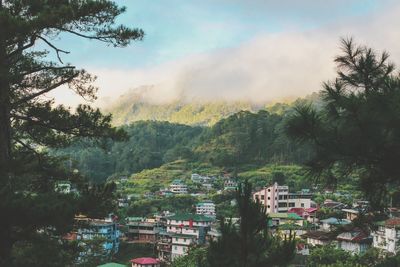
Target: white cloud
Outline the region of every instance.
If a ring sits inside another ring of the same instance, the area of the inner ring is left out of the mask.
[[[369,45],[380,51],[385,49],[391,53],[393,62],[400,62],[400,36],[397,31],[400,24],[400,4],[380,13],[362,17],[356,17],[307,32],[294,31],[275,34],[266,34],[260,35],[248,42],[234,48],[219,49],[209,53],[198,54],[152,68],[143,69],[121,70],[94,69],[90,71],[99,76],[97,83],[100,87],[98,104],[103,105],[108,103],[130,89],[143,85],[156,85],[153,89],[146,93],[149,101],[161,102],[170,101],[179,97],[213,100],[218,99],[237,100],[248,99],[254,101],[269,101],[279,98],[303,96],[309,93],[320,90],[322,81],[334,78],[334,70],[333,57],[339,53],[339,37],[354,36],[359,43]]]

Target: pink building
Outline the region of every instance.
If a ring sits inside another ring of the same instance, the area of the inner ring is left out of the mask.
[[[157,259],[152,258],[148,257],[142,257],[144,258],[140,258],[132,259],[130,262],[132,263],[132,267],[160,267],[160,261]]]

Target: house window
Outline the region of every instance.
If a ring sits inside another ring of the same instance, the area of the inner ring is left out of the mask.
[[[268,197],[268,200],[270,200],[270,197]]]
[[[267,208],[270,208],[270,205],[267,205]]]
[[[268,192],[270,192],[270,189],[268,189]]]
[[[264,200],[265,196],[263,195],[261,195],[261,200]]]
[[[304,203],[301,203],[301,207],[304,207]]]

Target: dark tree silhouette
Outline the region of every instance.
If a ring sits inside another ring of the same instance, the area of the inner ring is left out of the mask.
[[[342,40],[342,54],[334,58],[337,65],[337,77],[334,81],[325,83],[321,94],[324,104],[319,111],[309,105],[297,105],[295,114],[289,119],[286,130],[291,137],[301,142],[311,143],[314,151],[313,158],[308,162],[307,167],[315,177],[330,177],[331,182],[335,182],[338,178],[354,175],[358,177],[359,184],[371,202],[374,208],[382,208],[385,204],[389,187],[395,188],[399,185],[400,167],[398,160],[400,152],[400,77],[393,64],[388,61],[389,55],[385,52],[379,55],[370,48],[355,45],[352,39]]]
[[[53,100],[43,97],[48,93],[64,85],[87,100],[95,99],[97,89],[91,84],[96,78],[83,70],[62,61],[62,55],[70,52],[56,45],[54,41],[64,33],[87,39],[99,41],[112,46],[123,47],[127,45],[133,40],[140,40],[143,36],[142,30],[129,28],[123,25],[116,25],[115,20],[126,9],[117,6],[113,1],[77,0],[0,0],[0,211],[3,215],[0,224],[0,266],[12,266],[10,256],[13,245],[16,241],[29,240],[40,231],[61,234],[70,223],[79,206],[71,196],[58,196],[54,192],[53,177],[61,178],[61,173],[57,172],[57,161],[47,156],[43,148],[64,146],[76,137],[110,137],[118,139],[124,136],[124,132],[110,127],[111,115],[102,115],[98,109],[94,109],[87,105],[79,105],[74,113],[67,107],[55,105]],[[56,55],[58,61],[50,61],[46,50],[37,50],[40,43]]]
[[[268,217],[265,209],[260,202],[254,202],[252,199],[252,189],[251,184],[247,182],[240,185],[236,195],[236,199],[239,211],[240,222],[238,226],[230,222],[225,223],[222,219],[221,228],[221,237],[216,241],[211,242],[208,253],[209,262],[211,267],[220,267],[224,266],[241,267],[270,266],[285,266],[294,258],[295,243],[294,236],[290,235],[283,240],[270,236],[268,229]]]

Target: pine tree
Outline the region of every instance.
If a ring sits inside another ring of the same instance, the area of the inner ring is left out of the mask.
[[[63,173],[59,171],[59,162],[47,155],[44,148],[65,146],[78,137],[109,137],[117,139],[124,137],[124,132],[111,127],[111,115],[102,115],[98,109],[94,109],[87,105],[80,105],[74,112],[62,105],[56,106],[53,100],[43,97],[48,93],[59,88],[65,86],[82,97],[89,100],[95,99],[97,89],[92,84],[95,78],[84,70],[62,61],[62,55],[70,52],[55,45],[54,40],[65,34],[70,34],[81,38],[99,41],[117,47],[124,47],[134,40],[140,40],[143,36],[142,30],[129,28],[123,25],[116,25],[115,20],[126,8],[116,6],[115,2],[104,0],[0,0],[0,212],[2,216],[0,223],[0,266],[12,266],[11,252],[16,241],[31,240],[40,232],[51,236],[60,235],[70,228],[74,214],[79,211],[81,205],[77,199],[69,195],[61,195],[53,192],[55,179],[63,177]],[[50,61],[47,50],[38,50],[38,43],[56,55],[58,61]],[[94,194],[100,197],[110,194],[109,186]]]
[[[268,220],[265,207],[262,206],[260,202],[254,202],[252,199],[252,185],[246,181],[239,186],[236,195],[236,199],[239,211],[239,215],[240,221],[238,226],[232,223],[231,221],[227,222],[222,221],[221,226],[221,237],[216,241],[211,242],[208,253],[209,262],[211,267],[221,267],[225,266],[240,267],[273,266],[286,266],[294,257],[295,242],[293,234],[282,240],[274,237],[269,233]]]
[[[342,40],[342,54],[336,57],[335,61],[338,68],[337,77],[334,81],[325,83],[321,94],[324,105],[318,109],[306,104],[297,106],[295,114],[288,120],[286,131],[292,138],[303,143],[309,143],[313,148],[313,156],[307,165],[312,175],[318,178],[328,177],[331,182],[335,182],[340,178],[347,178],[352,175],[356,176],[360,186],[375,209],[381,209],[387,203],[388,189],[399,187],[400,167],[398,160],[400,152],[400,75],[395,70],[394,64],[390,63],[388,53],[378,54],[368,47],[355,45],[352,39]]]

